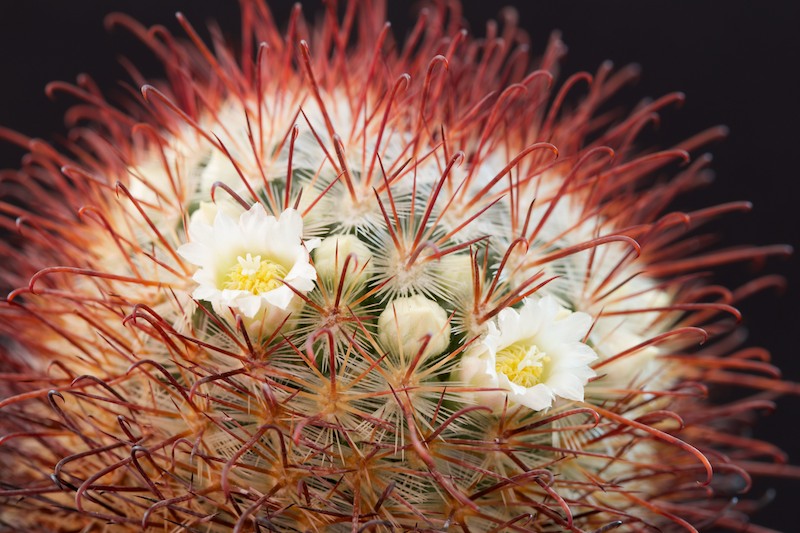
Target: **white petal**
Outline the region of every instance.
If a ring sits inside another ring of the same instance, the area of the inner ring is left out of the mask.
[[[262,300],[258,295],[254,295],[251,293],[245,293],[247,294],[236,297],[233,302],[233,306],[239,310],[244,317],[253,318],[258,314],[262,306]]]
[[[551,323],[555,321],[556,317],[563,308],[558,303],[552,296],[548,295],[539,300],[538,305],[542,313],[542,320],[546,323]]]
[[[219,236],[228,236],[229,238],[240,235],[238,227],[237,221],[220,210],[218,211],[214,220],[213,231],[215,238]],[[241,215],[243,217],[248,213],[245,213]]]
[[[189,226],[189,236],[193,242],[209,242],[213,241],[213,226],[209,224],[199,217],[192,216]]]
[[[298,237],[302,235],[303,225],[302,217],[297,210],[290,208],[283,211],[279,217],[278,221],[283,231],[289,234],[298,236]]]
[[[287,309],[292,301],[296,296],[294,292],[287,286],[282,286],[262,294],[259,297],[269,304],[283,310]]]
[[[459,376],[458,377],[460,381],[469,386],[494,388],[498,386],[497,376],[492,359],[478,355],[465,355],[460,362]]]
[[[207,285],[200,285],[195,288],[192,294],[192,298],[199,300],[209,300],[216,295],[219,291]]]
[[[548,340],[553,339],[557,339],[561,341],[581,341],[589,331],[593,320],[591,316],[585,313],[579,312],[574,312],[561,319],[556,320],[542,333],[546,333]]]
[[[502,342],[500,330],[495,326],[494,322],[489,322],[487,334],[481,342],[486,348],[493,358],[496,354],[504,346],[500,347]],[[503,313],[501,310],[501,316]]]
[[[517,384],[508,379],[506,375],[498,372],[497,376],[498,386],[503,389],[511,392],[515,396],[521,396],[525,394],[528,388]]]
[[[204,265],[213,256],[214,252],[205,244],[201,242],[190,242],[182,245],[177,249],[177,253],[192,264],[198,266]]]
[[[321,242],[322,242],[320,238],[312,238],[314,239],[309,239],[304,241],[303,244],[305,248],[308,252],[310,252],[314,250],[318,247],[320,246]]]
[[[306,262],[296,262],[285,278],[285,281],[295,289],[299,291],[307,292],[314,288],[314,282],[316,279],[316,271],[310,263]]]
[[[544,384],[539,384],[528,389],[521,395],[516,395],[508,399],[537,411],[549,408],[552,404],[555,397],[552,390]]]
[[[550,387],[555,394],[563,398],[578,401],[584,400],[584,389],[585,381],[574,374],[564,372],[553,376],[547,381],[547,386]]]
[[[257,203],[253,205],[244,213],[239,218],[239,226],[244,233],[258,233],[259,227],[263,222],[267,220],[268,216],[262,204]]]

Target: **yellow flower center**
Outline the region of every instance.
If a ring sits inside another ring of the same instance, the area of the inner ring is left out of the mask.
[[[499,351],[496,356],[496,370],[498,374],[503,374],[512,382],[520,386],[528,388],[535,386],[543,381],[542,376],[545,370],[545,366],[551,359],[535,345],[526,345],[519,343],[515,343]]]
[[[281,286],[281,282],[287,274],[287,270],[281,265],[268,259],[262,260],[260,255],[253,257],[249,252],[245,257],[239,256],[236,265],[231,268],[226,275],[223,289],[248,291],[256,295],[273,290]]]

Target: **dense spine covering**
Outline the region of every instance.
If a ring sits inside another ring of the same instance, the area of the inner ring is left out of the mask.
[[[69,531],[164,529],[199,531],[586,531],[721,528],[760,531],[742,519],[750,507],[730,500],[748,487],[751,474],[792,473],[779,449],[736,433],[744,417],[771,404],[763,394],[722,406],[705,401],[708,386],[723,382],[779,394],[798,390],[782,380],[763,350],[743,347],[735,302],[782,281],[768,275],[735,290],[711,284],[705,272],[716,265],[788,252],[784,246],[711,250],[696,230],[712,218],[749,207],[737,202],[688,213],[665,212],[673,198],[707,181],[705,146],[725,134],[717,127],[662,151],[640,151],[636,136],[662,109],[683,99],[676,93],[638,106],[628,117],[606,110],[606,101],[637,75],[636,69],[610,66],[555,82],[564,47],[556,35],[536,63],[511,10],[478,41],[462,30],[458,4],[438,1],[424,10],[406,42],[395,42],[381,1],[349,1],[340,15],[332,2],[321,24],[308,25],[297,7],[283,33],[261,0],[242,0],[242,44],[230,48],[216,33],[209,48],[182,17],[189,43],[116,14],[107,20],[138,35],[165,64],[166,81],[150,85],[132,66],[130,100],[114,106],[87,80],[49,86],[81,100],[68,114],[74,130],[65,151],[5,130],[0,134],[31,151],[21,172],[7,174],[1,224],[22,234],[22,244],[5,243],[2,283],[13,290],[0,306],[0,471],[0,527]]]

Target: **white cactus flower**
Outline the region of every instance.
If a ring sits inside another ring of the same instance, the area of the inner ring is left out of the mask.
[[[496,323],[489,323],[487,336],[467,349],[462,359],[456,379],[470,388],[481,389],[470,393],[476,402],[496,410],[502,409],[507,397],[509,406],[522,405],[536,411],[550,408],[557,397],[578,401],[583,401],[585,384],[596,374],[588,365],[598,357],[592,348],[582,342],[591,325],[592,318],[586,313],[573,313],[562,307],[550,296],[540,299],[527,301],[519,311],[509,308],[500,311]]]
[[[235,219],[219,208],[211,226],[201,217],[192,218],[189,228],[190,242],[179,246],[178,253],[189,262],[200,267],[192,278],[198,285],[191,294],[195,299],[209,302],[216,313],[230,320],[238,314],[245,318],[249,331],[267,334],[275,330],[288,316],[302,308],[303,301],[296,292],[304,294],[314,288],[317,273],[309,260],[309,251],[318,243],[302,240],[303,220],[295,209],[287,209],[277,218],[267,214],[262,204],[256,204]]]

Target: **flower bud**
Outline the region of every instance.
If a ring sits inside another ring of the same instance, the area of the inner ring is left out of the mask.
[[[427,336],[431,336],[424,353],[426,357],[440,354],[446,349],[450,342],[450,333],[451,329],[446,311],[435,302],[420,295],[398,298],[392,301],[381,314],[378,320],[378,334],[380,344],[394,356],[410,358],[414,356],[422,349]]]
[[[469,253],[465,254],[447,255],[441,258],[436,266],[437,273],[441,278],[448,291],[454,297],[461,300],[468,298],[472,295],[473,287],[472,259]]]
[[[353,255],[348,264],[347,279],[358,282],[363,281],[367,270],[365,266],[372,256],[366,245],[353,235],[335,235],[323,239],[314,253],[314,265],[320,278],[326,280],[339,280],[349,255]]]

